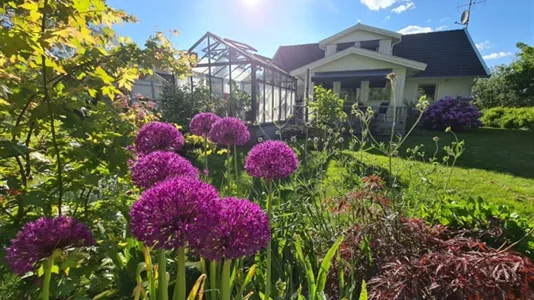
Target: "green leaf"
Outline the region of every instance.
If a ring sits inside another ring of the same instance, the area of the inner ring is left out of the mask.
[[[33,151],[36,151],[25,146],[25,145],[10,141],[4,140],[0,140],[0,159],[5,159],[24,155]]]
[[[241,287],[241,294],[243,294],[247,286],[249,285],[253,278],[255,274],[256,268],[256,263],[249,268],[249,270]]]
[[[321,264],[321,265],[317,278],[317,292],[319,293],[323,292],[325,287],[326,283],[327,276],[333,260],[337,251],[343,240],[343,236],[342,236],[338,238],[334,244],[329,250],[325,256]]]
[[[308,281],[309,299],[311,300],[315,299],[316,295],[316,285],[315,278],[311,264],[310,260],[309,259],[305,259],[303,253],[300,239],[296,239],[295,243],[295,247],[297,256],[297,258],[303,266],[305,268],[307,280]]]
[[[364,279],[362,282],[360,296],[359,295],[359,300],[366,300],[368,299],[368,295],[366,285],[366,283]]]

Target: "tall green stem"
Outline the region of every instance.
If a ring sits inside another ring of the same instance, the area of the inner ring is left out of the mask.
[[[236,145],[234,145],[233,148],[233,152],[234,166],[234,170],[236,183],[237,191],[236,191],[238,194],[239,186],[239,180],[238,167],[237,152]]]
[[[55,255],[53,254],[48,258],[44,261],[43,266],[44,274],[44,278],[42,292],[42,299],[44,300],[48,300],[50,296],[50,285],[52,270],[53,264],[54,266]]]
[[[264,299],[269,299],[271,290],[271,276],[272,271],[271,268],[272,256],[271,241],[269,241],[266,251],[267,251],[267,269],[265,287]],[[268,180],[268,190],[267,209],[267,213],[269,221],[270,223],[272,220],[272,180]]]
[[[208,156],[208,140],[207,136],[205,137],[204,138],[204,156],[205,154],[204,165],[205,171],[209,173]],[[204,175],[206,176],[206,182],[208,178],[208,175]]]
[[[158,278],[159,276],[158,285],[158,290],[159,300],[167,300],[168,298],[168,287],[166,271],[166,258],[165,249],[164,251],[163,249],[159,251],[158,270]]]
[[[185,256],[185,248],[183,247],[178,248],[177,272],[175,287],[173,296],[173,300],[186,300],[186,279]]]
[[[228,146],[227,149],[227,159],[226,163],[227,171],[227,181],[228,179],[227,187],[228,189],[227,194],[229,195],[231,194],[232,186],[232,179],[231,181],[232,176],[231,167],[230,169],[231,161],[230,146]]]
[[[209,266],[210,272],[210,279],[211,299],[213,300],[217,300],[217,292],[216,294],[217,288],[217,261],[210,261],[210,268]]]
[[[224,300],[230,300],[231,296],[230,283],[230,276],[232,260],[230,259],[224,261],[222,273],[221,292],[221,299]]]

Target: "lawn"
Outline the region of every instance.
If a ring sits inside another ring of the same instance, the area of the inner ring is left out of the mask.
[[[525,131],[483,128],[471,132],[457,133],[458,138],[465,141],[465,150],[458,161],[449,186],[460,195],[467,197],[481,197],[488,201],[514,206],[519,212],[534,216],[534,132]],[[393,172],[397,172],[401,180],[406,180],[409,175],[406,149],[422,144],[427,155],[431,157],[436,148],[433,137],[438,135],[440,148],[455,140],[450,133],[443,133],[432,131],[418,131],[408,138],[399,153],[401,157],[393,160]],[[387,167],[387,158],[375,152],[366,154],[366,161],[371,164]],[[438,167],[436,180],[446,180],[450,169],[445,167]],[[424,168],[424,162],[414,164],[416,168]],[[437,155],[444,155],[443,149]]]

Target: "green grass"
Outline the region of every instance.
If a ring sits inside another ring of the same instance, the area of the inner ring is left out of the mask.
[[[482,128],[477,130],[468,132],[457,133],[458,138],[465,141],[465,151],[458,161],[456,165],[468,169],[480,169],[513,175],[526,178],[534,179],[534,131],[527,131],[503,129],[496,129]],[[435,136],[439,137],[439,142],[440,147],[450,143],[454,140],[452,134],[443,132],[429,131],[418,131],[408,138],[400,153],[401,157],[406,154],[405,149],[414,147],[415,145],[424,144],[428,155],[432,155],[435,150],[435,145],[432,139]]]
[[[484,128],[474,131],[457,134],[458,138],[465,141],[465,151],[458,160],[448,187],[463,197],[481,197],[491,202],[513,206],[520,212],[534,216],[534,131],[525,131]],[[406,149],[422,144],[427,157],[431,157],[437,148],[432,138],[437,135],[439,139],[438,145],[439,149],[455,140],[452,134],[432,131],[419,131],[409,137],[399,152],[400,158],[393,158],[393,172],[397,174],[401,181],[408,181],[410,175]],[[387,168],[388,160],[386,156],[381,155],[375,150],[365,156],[365,163]],[[447,179],[451,168],[443,166],[437,168],[437,173],[433,176],[433,180],[441,181],[442,185]],[[428,168],[428,164],[421,162],[416,162],[411,166],[412,170]],[[445,151],[439,150],[437,156],[442,157]]]

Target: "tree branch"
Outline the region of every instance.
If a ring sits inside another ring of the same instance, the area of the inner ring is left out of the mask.
[[[62,167],[61,154],[57,142],[57,138],[55,128],[55,120],[54,113],[52,107],[48,90],[48,85],[46,65],[46,56],[41,54],[42,64],[43,88],[44,95],[44,99],[47,105],[48,112],[50,117],[51,132],[52,136],[52,140],[56,155],[57,165],[57,178],[59,187],[58,210],[58,215],[61,216],[62,214],[63,188],[62,171]],[[48,7],[48,0],[44,0],[42,12],[42,17],[41,32],[43,36],[46,29],[46,11]]]

